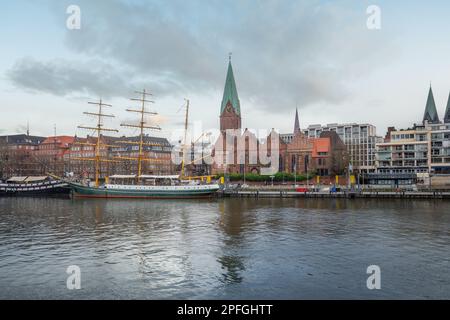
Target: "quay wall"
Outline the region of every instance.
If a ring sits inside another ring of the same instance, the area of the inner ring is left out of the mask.
[[[344,192],[346,191],[338,192],[307,192],[285,191],[282,190],[278,191],[267,191],[251,190],[247,191],[243,190],[237,191],[221,191],[218,196],[226,197],[249,198],[387,198],[410,199],[450,199],[450,192],[431,191],[427,192],[423,191],[384,191]]]

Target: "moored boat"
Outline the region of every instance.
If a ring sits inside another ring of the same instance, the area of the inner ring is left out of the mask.
[[[131,100],[140,102],[141,107],[137,109],[127,109],[127,111],[139,114],[139,125],[122,123],[121,126],[140,129],[139,141],[118,141],[117,143],[133,144],[137,152],[129,156],[116,156],[111,159],[104,158],[101,151],[101,147],[117,147],[115,146],[102,144],[100,137],[102,132],[118,132],[118,130],[103,127],[103,117],[114,117],[113,115],[101,113],[104,107],[112,106],[101,101],[88,103],[98,106],[98,113],[85,112],[85,114],[97,116],[97,127],[79,126],[80,129],[96,130],[97,144],[88,144],[94,148],[94,158],[76,158],[82,160],[95,162],[95,182],[82,183],[67,181],[72,191],[72,195],[76,198],[167,198],[175,199],[182,198],[197,198],[214,196],[220,188],[219,184],[211,183],[211,176],[200,177],[202,181],[192,180],[197,177],[185,178],[186,135],[188,123],[189,100],[186,100],[185,133],[181,159],[181,172],[179,176],[167,175],[147,175],[143,174],[145,170],[143,163],[148,162],[154,165],[162,161],[156,157],[147,157],[143,148],[154,144],[144,142],[144,129],[161,130],[160,126],[147,123],[145,117],[156,115],[156,112],[148,111],[145,107],[146,102],[154,102],[146,99],[150,94],[145,89],[137,94],[141,94],[142,98],[132,98]],[[100,184],[102,162],[118,162],[122,161],[137,161],[137,175],[116,175],[105,178],[105,184]]]
[[[127,176],[121,175],[111,176],[108,180],[111,179],[115,183],[106,183],[97,187],[95,186],[69,182],[74,197],[83,198],[139,198],[148,199],[166,198],[177,199],[212,197],[221,187],[217,184],[204,184],[191,182],[183,183],[178,176],[159,176],[147,175],[139,177],[140,183],[135,184],[131,182],[136,181],[136,175],[131,175]]]
[[[16,177],[12,177],[4,182],[0,183],[0,196],[45,196],[68,195],[70,191],[69,185],[63,181],[47,176],[18,176]]]

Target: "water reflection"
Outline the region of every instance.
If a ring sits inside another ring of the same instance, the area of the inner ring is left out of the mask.
[[[199,201],[127,201],[0,198],[0,276],[1,298],[229,298],[349,298],[426,297],[449,298],[450,282],[448,274],[450,239],[450,202],[438,200],[431,201],[320,199],[218,199]],[[380,265],[386,278],[383,292],[368,292],[365,287],[365,267],[374,263]],[[82,292],[72,293],[65,288],[66,267],[73,264],[79,265],[82,269],[84,286]]]
[[[223,271],[220,280],[225,283],[240,283],[243,279],[241,275],[245,268],[244,260],[243,256],[233,253],[240,250],[245,244],[245,233],[241,231],[249,224],[253,222],[254,218],[250,217],[248,220],[245,214],[248,212],[248,202],[242,201],[227,201],[223,199],[219,202],[220,219],[219,225],[225,236],[223,239],[223,244],[221,248],[222,253],[217,260],[220,264]]]
[[[245,268],[242,257],[236,256],[222,256],[218,258],[218,262],[222,265],[222,269],[224,269],[223,278],[221,281],[225,283],[239,283],[243,281],[242,272]]]

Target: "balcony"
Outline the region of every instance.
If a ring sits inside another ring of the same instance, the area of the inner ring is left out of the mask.
[[[443,158],[432,158],[431,161],[431,163],[435,164],[438,163],[443,163]]]

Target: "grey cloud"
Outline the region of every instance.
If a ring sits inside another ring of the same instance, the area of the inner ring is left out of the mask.
[[[347,83],[356,81],[381,63],[373,53],[389,49],[389,44],[382,36],[371,33],[365,27],[365,8],[363,4],[359,6],[316,1],[177,1],[125,2],[120,0],[96,1],[81,0],[79,4],[82,11],[82,28],[78,31],[67,31],[65,42],[69,49],[81,55],[109,61],[111,66],[101,70],[58,65],[54,63],[20,62],[11,70],[11,79],[17,84],[36,90],[63,95],[74,91],[116,94],[136,83],[144,83],[159,95],[177,94],[181,91],[201,93],[222,88],[225,77],[227,55],[230,50],[234,52],[235,75],[241,99],[248,99],[267,109],[291,109],[297,102],[300,107],[322,102],[334,104],[344,102],[347,96]],[[58,12],[71,1],[57,3]]]
[[[163,82],[142,79],[133,76],[127,72],[117,70],[111,65],[95,60],[90,60],[86,62],[77,61],[59,60],[48,62],[38,61],[32,58],[25,58],[16,62],[14,66],[7,72],[7,76],[17,87],[28,90],[32,92],[41,92],[48,93],[60,96],[75,95],[98,96],[107,98],[116,97],[128,97],[134,90],[149,86],[163,93],[168,90],[167,84],[170,84],[171,89],[177,88],[177,84],[169,81]]]
[[[38,92],[51,93],[57,95],[68,95],[77,92],[77,93],[92,94],[108,97],[115,92],[121,92],[125,89],[123,79],[114,74],[113,69],[103,64],[93,62],[83,63],[71,61],[61,60],[46,62],[37,61],[32,58],[25,58],[20,60],[9,70],[7,75],[16,86]]]

